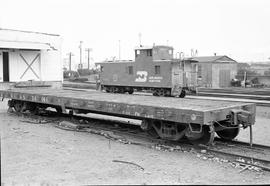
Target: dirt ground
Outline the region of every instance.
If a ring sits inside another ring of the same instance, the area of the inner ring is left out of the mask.
[[[24,118],[8,114],[6,111],[6,101],[0,103],[1,150],[1,185],[68,185],[125,184],[270,184],[270,172],[243,171],[232,166],[228,163],[199,159],[196,153],[188,152],[166,152],[141,146],[129,145],[109,140],[101,136],[93,134],[62,130],[57,128],[50,124],[32,124],[23,122]],[[264,107],[258,107],[256,123],[254,127],[254,142],[258,143],[269,144],[270,140],[270,108]],[[249,135],[249,130],[242,131],[237,139],[248,141]],[[136,163],[145,169],[143,170],[135,165],[116,162],[114,160],[126,161]]]

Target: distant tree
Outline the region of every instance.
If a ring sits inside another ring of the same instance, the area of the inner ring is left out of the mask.
[[[239,69],[237,73],[237,75],[244,75],[245,71],[247,74],[248,75],[259,75],[259,74],[252,70],[248,69]]]
[[[237,63],[237,69],[240,70],[245,69],[245,70],[250,68],[250,65],[247,63]]]

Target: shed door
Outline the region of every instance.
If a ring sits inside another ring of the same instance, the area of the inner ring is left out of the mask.
[[[3,52],[3,81],[5,82],[9,82],[9,53],[7,52]]]
[[[230,70],[220,70],[219,77],[219,86],[222,87],[229,87],[230,85],[230,80],[231,82],[230,77]]]
[[[10,66],[10,81],[21,81],[36,80],[40,80],[40,52],[38,51],[16,51],[14,52],[10,52],[9,58]]]

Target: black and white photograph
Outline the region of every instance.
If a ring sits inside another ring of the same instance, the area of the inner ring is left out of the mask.
[[[1,186],[76,186],[99,185],[270,185],[270,5],[270,0],[9,0],[0,2],[0,116]]]

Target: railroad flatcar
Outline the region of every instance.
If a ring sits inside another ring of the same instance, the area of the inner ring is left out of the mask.
[[[252,126],[255,122],[256,110],[256,105],[252,103],[246,103],[227,101],[209,100],[186,98],[188,99],[181,99],[177,101],[173,98],[156,97],[152,96],[129,95],[125,94],[119,95],[108,93],[102,93],[95,91],[79,91],[50,88],[45,88],[38,87],[34,88],[14,88],[6,90],[0,90],[0,99],[9,99],[8,103],[9,107],[17,112],[23,112],[28,111],[34,114],[39,112],[47,108],[55,108],[57,112],[74,114],[85,113],[83,114],[92,113],[141,120],[140,128],[149,134],[162,139],[176,141],[186,138],[192,143],[212,144],[215,134],[223,139],[230,140],[234,139],[238,134],[241,128],[245,128],[250,127],[251,141],[252,143]]]
[[[123,93],[127,92],[131,95],[134,91],[134,89],[139,91],[143,90],[150,91],[156,96],[168,96],[185,97],[187,91],[196,92],[197,80],[197,61],[185,59],[187,60],[173,58],[173,47],[160,45],[155,47],[155,45],[150,47],[141,46],[135,49],[135,60],[106,61],[97,63],[95,64],[100,66],[100,73],[99,77],[101,89],[113,93]]]

